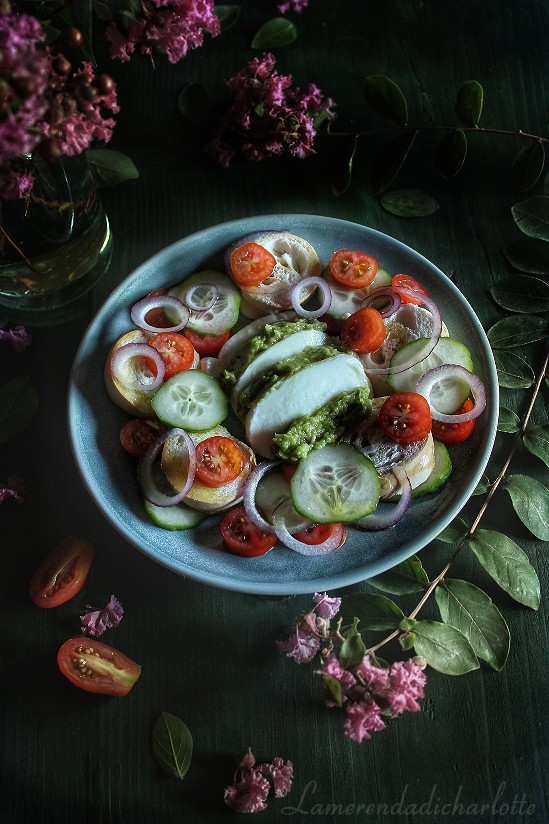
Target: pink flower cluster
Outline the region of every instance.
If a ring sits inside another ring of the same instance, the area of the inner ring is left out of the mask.
[[[285,14],[289,12],[293,12],[300,13],[308,6],[308,0],[281,0],[277,5],[278,10],[281,14]]]
[[[111,57],[126,62],[135,51],[151,56],[156,50],[166,55],[170,63],[176,63],[184,57],[189,50],[199,47],[203,44],[204,31],[215,37],[220,31],[219,19],[215,14],[213,0],[141,0],[137,10],[125,10],[124,23],[113,20],[105,31]]]
[[[15,475],[10,475],[8,478],[6,483],[0,483],[0,504],[6,500],[10,499],[19,504],[24,503],[24,494],[26,490],[25,482],[22,477]]]
[[[314,593],[313,600],[315,605],[312,610],[304,613],[297,622],[294,633],[286,640],[276,642],[279,652],[301,664],[311,662],[319,651],[322,641],[328,639],[328,633],[330,626],[330,620],[338,613],[341,603],[341,599],[328,597],[326,593]]]
[[[285,797],[291,788],[293,777],[293,764],[289,761],[284,761],[281,757],[276,757],[270,762],[266,762],[256,766],[252,751],[249,747],[242,757],[235,774],[234,782],[225,789],[224,800],[228,807],[237,813],[253,813],[262,811],[266,809],[268,795],[271,790],[276,798]]]
[[[106,629],[117,627],[123,617],[124,611],[122,605],[113,594],[107,605],[104,609],[95,609],[88,604],[85,608],[90,611],[79,617],[82,623],[81,630],[82,634],[91,636],[98,637],[104,633]]]
[[[6,329],[0,329],[0,340],[6,340],[11,342],[13,349],[17,352],[21,352],[31,345],[32,341],[32,338],[23,325],[18,325],[18,326]]]
[[[314,153],[314,141],[319,123],[324,119],[334,117],[334,102],[325,96],[315,84],[309,84],[306,91],[292,85],[292,75],[280,75],[275,69],[276,59],[271,53],[264,53],[262,57],[252,59],[248,65],[227,81],[227,86],[234,94],[234,99],[221,122],[213,139],[206,147],[207,154],[223,168],[227,168],[238,153],[246,160],[259,160],[272,156],[278,156],[286,152],[295,157],[302,159]]]

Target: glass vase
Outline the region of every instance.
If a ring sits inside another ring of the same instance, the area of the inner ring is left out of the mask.
[[[109,223],[94,184],[85,154],[72,157],[62,157],[52,162],[30,156],[23,159],[35,175],[32,190],[25,198],[0,201],[0,317],[41,325],[53,322],[61,322],[71,316],[69,307],[90,290],[107,270],[112,252],[112,241]]]

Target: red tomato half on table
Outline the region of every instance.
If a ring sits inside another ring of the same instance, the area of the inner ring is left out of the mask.
[[[475,419],[456,424],[439,422],[433,419],[432,426],[432,430],[433,438],[445,444],[455,444],[460,443],[467,439],[473,431],[475,424]],[[473,402],[468,398],[456,414],[463,414],[469,412],[474,406]]]
[[[341,249],[332,254],[329,264],[331,273],[336,281],[340,284],[349,288],[366,288],[374,279],[378,269],[378,264],[375,258],[363,252],[353,250]]]
[[[231,275],[235,283],[240,287],[247,288],[258,286],[265,280],[272,275],[276,262],[275,257],[266,249],[257,243],[249,242],[234,249],[230,256],[230,263]]]
[[[220,436],[214,436],[201,441],[196,448],[197,465],[196,474],[196,479],[208,487],[217,488],[238,478],[244,466],[244,456],[235,441],[228,437]]]
[[[221,531],[224,542],[230,551],[235,554],[247,557],[256,557],[264,554],[275,546],[277,539],[275,535],[264,533],[251,522],[246,513],[244,506],[240,506],[225,515],[221,523]]]
[[[403,274],[397,274],[392,279],[392,288],[400,294],[402,302],[417,305],[421,305],[421,299],[416,300],[399,292],[399,287],[405,289],[416,292],[420,295],[427,295],[427,292],[419,282],[410,276]]]
[[[173,332],[162,332],[155,335],[148,341],[149,345],[153,347],[158,351],[166,365],[165,380],[178,373],[192,368],[195,356],[195,350],[191,342],[184,335]]]
[[[45,558],[35,572],[30,583],[29,594],[33,602],[38,606],[44,608],[51,608],[61,605],[76,595],[81,589],[86,579],[94,557],[94,548],[84,540],[70,536],[63,540],[59,546]]]
[[[406,444],[416,442],[428,436],[432,426],[432,418],[429,403],[422,395],[414,392],[397,392],[386,398],[379,411],[379,424],[388,437],[397,443]]]
[[[111,695],[119,697],[126,695],[131,689],[140,676],[141,667],[122,653],[111,647],[94,639],[86,637],[71,638],[63,644],[59,650],[57,658],[58,666],[62,674],[74,685],[88,692]]]
[[[217,335],[203,335],[192,330],[186,327],[183,331],[184,336],[188,339],[201,357],[216,357],[219,353],[224,344],[228,341],[231,335],[231,329]]]

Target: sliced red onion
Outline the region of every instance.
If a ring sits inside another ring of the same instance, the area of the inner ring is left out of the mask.
[[[367,362],[365,369],[368,374],[399,374],[414,366],[419,363],[430,355],[439,341],[442,329],[442,319],[438,308],[435,302],[427,297],[409,289],[399,288],[400,295],[411,297],[416,303],[419,299],[431,314],[433,319],[433,331],[430,338],[426,338],[424,346],[420,348],[419,352],[412,356],[409,361],[399,365],[397,369],[390,366],[378,367]]]
[[[197,462],[195,445],[187,432],[178,428],[172,428],[157,438],[148,448],[139,461],[137,471],[138,481],[143,495],[151,503],[160,507],[167,507],[180,503],[187,495],[195,479]],[[182,490],[172,495],[167,495],[160,490],[155,480],[153,468],[158,454],[168,439],[177,437],[182,438],[185,444],[188,456],[187,479]]]
[[[127,389],[140,392],[153,393],[162,383],[165,375],[166,365],[158,351],[147,343],[129,343],[115,349],[111,358],[111,368],[113,376]],[[145,360],[153,361],[157,371],[156,376],[146,367]],[[134,365],[136,360],[140,366]]]
[[[288,548],[301,554],[311,557],[317,557],[325,555],[339,548],[342,544],[345,533],[344,525],[339,525],[340,529],[335,529],[330,537],[325,541],[321,543],[312,545],[305,543],[295,538],[287,529],[283,516],[278,513],[278,507],[273,514],[274,531],[278,539]]]
[[[486,405],[486,394],[483,381],[464,367],[454,364],[442,364],[427,371],[416,384],[415,388],[417,392],[426,398],[431,408],[432,418],[443,423],[458,424],[477,418],[482,412]],[[474,400],[474,407],[468,412],[457,414],[445,414],[437,411],[430,401],[430,395],[433,388],[438,382],[447,378],[457,379],[466,383],[469,387]]]
[[[389,305],[379,311],[383,318],[389,318],[400,308],[402,301],[400,294],[391,287],[380,287],[365,297],[359,308],[371,307],[375,302],[381,298],[389,298]]]
[[[259,512],[255,503],[255,498],[258,484],[262,477],[274,467],[280,465],[281,461],[265,461],[256,466],[247,478],[243,493],[243,503],[246,513],[252,522],[256,527],[264,532],[271,534],[276,533],[273,525],[266,520]]]
[[[308,319],[314,319],[322,316],[329,310],[332,300],[332,295],[330,287],[324,278],[313,276],[308,276],[300,280],[291,288],[290,297],[292,306],[296,313],[302,317]],[[316,286],[321,290],[323,298],[322,304],[318,309],[312,310],[308,310],[303,307],[300,302],[300,297],[304,289],[312,286]]]
[[[190,315],[190,311],[178,298],[173,295],[156,295],[152,296],[147,296],[136,302],[133,306],[130,313],[132,321],[141,329],[152,333],[167,332],[176,332],[182,329],[187,325]],[[169,309],[181,318],[177,324],[169,327],[158,327],[150,324],[144,319],[151,309]]]
[[[216,286],[212,284],[203,282],[195,284],[188,289],[184,297],[184,304],[191,310],[197,312],[205,311],[211,308],[216,302],[218,295],[218,291]],[[204,292],[205,289],[206,293],[202,298],[196,293]]]
[[[410,481],[406,472],[400,467],[394,467],[393,472],[399,482],[402,492],[398,503],[392,505],[386,504],[391,507],[389,512],[382,514],[377,511],[358,520],[353,522],[353,526],[357,527],[364,530],[379,531],[395,526],[405,514],[411,502],[412,490]]]

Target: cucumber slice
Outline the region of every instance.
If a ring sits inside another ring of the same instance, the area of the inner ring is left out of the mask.
[[[300,462],[291,480],[290,489],[294,506],[297,512],[316,523],[327,523],[355,521],[371,513],[376,507],[380,498],[381,486],[380,479],[372,461],[355,448],[347,444],[326,446],[310,452],[304,460]]]
[[[426,371],[442,364],[457,364],[473,372],[473,363],[469,349],[462,343],[450,337],[441,337],[431,354],[426,358],[402,372],[388,375],[388,381],[393,391],[415,391],[416,383]],[[441,380],[433,389],[430,396],[430,400],[436,410],[444,414],[453,414],[461,407],[469,395],[470,389],[466,382],[453,378]],[[391,368],[397,368],[407,361],[411,360],[415,351],[419,351],[425,344],[425,338],[420,338],[401,347],[392,357],[390,363]]]
[[[151,405],[158,418],[169,426],[178,427],[191,431],[204,431],[216,426],[228,416],[228,400],[215,377],[196,369],[191,369],[176,374],[167,380],[153,395]]]
[[[337,319],[344,319],[359,309],[363,300],[375,289],[391,285],[392,279],[388,272],[382,269],[378,269],[375,277],[370,285],[361,289],[351,289],[337,283],[328,268],[323,274],[324,279],[326,280],[330,287],[332,295],[332,301],[327,314]]]
[[[232,328],[237,322],[239,315],[241,295],[239,290],[225,274],[212,270],[205,270],[192,275],[180,284],[169,290],[168,294],[173,295],[183,302],[188,289],[192,286],[199,283],[207,283],[215,286],[217,290],[217,299],[210,309],[199,312],[191,311],[188,328],[198,333],[214,335],[221,334]],[[171,321],[171,316],[166,312]]]
[[[432,472],[425,481],[417,486],[412,492],[412,497],[415,498],[422,495],[434,492],[442,486],[450,476],[452,469],[452,462],[448,451],[444,443],[434,440],[434,466]]]
[[[193,528],[199,525],[209,514],[205,512],[200,512],[189,507],[184,504],[178,504],[173,506],[161,507],[155,505],[144,499],[145,510],[153,522],[157,525],[168,530],[181,530]]]
[[[256,505],[266,520],[272,523],[272,517],[275,510],[282,514],[287,528],[291,530],[303,524],[303,517],[295,509],[292,502],[289,485],[280,472],[271,471],[260,480],[257,487],[255,499]]]

